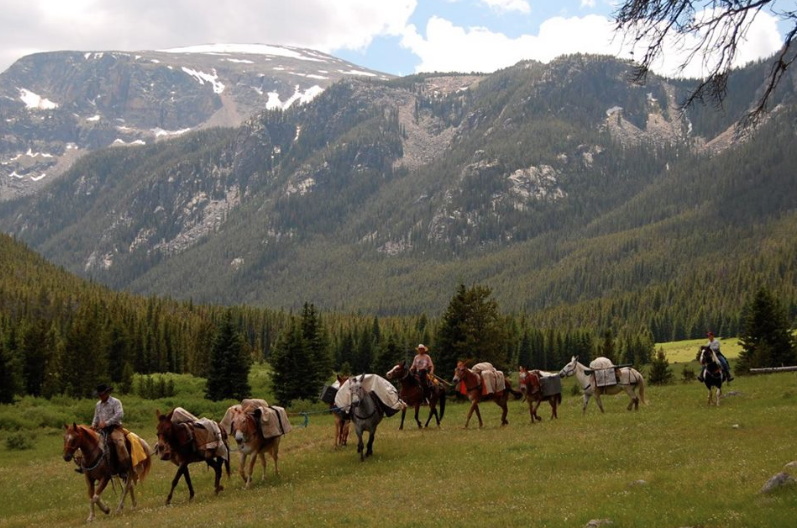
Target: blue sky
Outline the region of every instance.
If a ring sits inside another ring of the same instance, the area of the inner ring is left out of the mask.
[[[630,58],[629,49],[622,49],[611,18],[616,2],[607,0],[167,0],[3,0],[3,15],[0,19],[0,72],[24,55],[42,51],[67,50],[90,51],[136,51],[209,44],[254,43],[297,46],[327,52],[366,67],[399,76],[423,71],[472,71],[489,72],[529,59],[547,62],[564,53],[590,52]],[[740,52],[736,65],[771,55],[780,47],[786,28],[774,17],[764,12],[757,17]],[[668,44],[667,52],[653,70],[671,76],[684,57]],[[682,75],[700,76],[699,59]],[[795,0],[773,0],[778,7],[794,9]],[[697,0],[696,5],[710,4],[710,0]]]
[[[409,19],[409,23],[422,31],[432,17],[438,17],[452,22],[455,26],[464,28],[483,27],[513,39],[530,34],[535,35],[539,33],[541,23],[554,17],[582,17],[589,14],[601,15],[609,19],[613,11],[610,1],[598,0],[586,3],[582,0],[531,0],[525,3],[530,7],[528,12],[500,9],[476,0],[421,0]],[[366,67],[398,75],[414,73],[421,62],[421,58],[408,49],[401,46],[402,36],[383,36],[376,36],[370,46],[361,50],[349,50],[345,49],[333,50],[334,55]]]

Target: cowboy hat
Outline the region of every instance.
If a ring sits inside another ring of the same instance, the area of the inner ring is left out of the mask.
[[[108,385],[104,383],[97,385],[95,392],[96,396],[99,396],[107,392],[111,392],[113,389],[113,387]]]
[[[428,351],[428,349],[425,345],[421,344],[419,344],[416,348],[416,350],[419,350]]]

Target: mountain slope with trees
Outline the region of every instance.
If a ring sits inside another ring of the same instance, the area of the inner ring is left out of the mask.
[[[206,302],[300,308],[308,299],[321,309],[386,315],[440,313],[459,284],[487,284],[502,307],[559,328],[612,328],[618,334],[649,329],[658,342],[700,335],[709,327],[727,335],[738,333],[741,307],[746,294],[764,284],[782,292],[790,319],[797,315],[795,221],[794,93],[790,85],[781,85],[774,99],[780,105],[760,127],[735,137],[731,128],[745,114],[766,72],[763,64],[754,64],[731,76],[734,90],[720,115],[701,107],[678,113],[678,100],[689,92],[689,82],[652,78],[644,88],[628,83],[631,64],[604,57],[576,55],[544,64],[525,62],[488,76],[422,75],[387,81],[348,80],[331,86],[311,104],[284,112],[265,112],[237,130],[210,130],[153,146],[89,155],[37,198],[0,205],[0,225],[68,269],[115,287]]]

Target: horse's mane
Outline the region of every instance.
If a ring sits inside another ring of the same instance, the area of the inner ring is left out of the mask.
[[[83,425],[76,425],[75,429],[80,433],[85,433],[91,438],[97,441],[99,440],[98,434],[94,429],[89,426]]]

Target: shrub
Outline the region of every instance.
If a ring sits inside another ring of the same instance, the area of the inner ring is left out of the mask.
[[[667,359],[663,348],[659,348],[654,359],[651,362],[650,371],[648,375],[648,383],[661,385],[670,383],[672,381],[673,375],[672,371],[669,366],[669,362]]]
[[[5,445],[8,450],[25,450],[33,448],[35,444],[35,436],[31,433],[16,432],[10,434],[5,441]]]
[[[696,376],[695,372],[688,364],[684,364],[682,371],[682,380],[685,384],[695,380]]]

